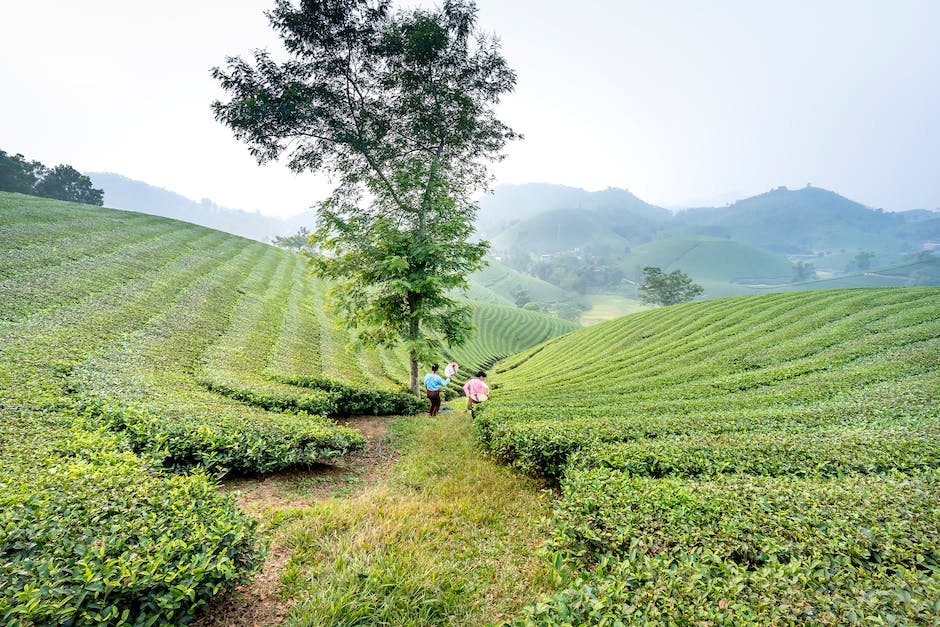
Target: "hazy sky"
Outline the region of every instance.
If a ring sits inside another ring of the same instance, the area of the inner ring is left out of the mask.
[[[648,202],[669,206],[725,202],[780,186],[801,187],[808,183],[833,190],[865,204],[890,210],[940,207],[940,0],[478,0],[480,27],[501,37],[504,52],[519,76],[517,88],[500,107],[501,118],[526,137],[507,148],[508,158],[494,168],[498,183],[551,182],[591,189],[623,186]],[[5,3],[0,12],[0,149],[53,165],[66,162],[83,171],[111,171],[198,199],[207,197],[222,205],[280,215],[296,214],[329,193],[329,182],[315,174],[294,175],[281,165],[257,166],[244,147],[211,115],[210,102],[225,95],[208,73],[228,55],[247,55],[254,48],[279,46],[263,14],[273,0],[165,0],[156,4],[111,0],[31,0]]]

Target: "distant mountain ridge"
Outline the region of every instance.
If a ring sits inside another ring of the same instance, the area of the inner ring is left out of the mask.
[[[564,245],[569,249],[588,248],[594,243],[609,245],[613,234],[629,245],[669,236],[699,236],[731,239],[781,255],[810,255],[824,251],[869,249],[895,254],[915,252],[922,249],[938,228],[940,212],[925,210],[889,212],[869,207],[828,190],[810,186],[797,190],[782,187],[720,207],[697,207],[673,212],[642,201],[627,190],[613,188],[598,192],[548,184],[502,185],[480,201],[480,231],[502,250],[517,246],[526,252],[555,253]]]
[[[483,196],[479,201],[478,228],[485,237],[490,237],[500,232],[515,222],[534,217],[546,211],[569,210],[591,211],[616,221],[630,218],[655,223],[668,220],[672,214],[669,210],[647,203],[623,188],[614,188],[593,192],[567,186],[542,183],[530,183],[520,185],[506,184],[497,186],[492,193]]]
[[[594,247],[616,251],[667,237],[701,237],[730,239],[780,255],[813,255],[822,252],[871,250],[894,257],[936,247],[940,238],[940,212],[923,209],[900,212],[887,212],[860,204],[829,190],[814,187],[792,190],[782,187],[721,207],[700,207],[671,211],[644,201],[625,189],[615,188],[592,192],[568,186],[540,183],[500,185],[480,199],[477,225],[480,236],[492,240],[494,253],[514,249],[539,254]],[[313,228],[316,214],[311,211],[286,219],[220,206],[207,199],[198,202],[171,191],[113,173],[87,173],[95,186],[103,189],[105,206],[174,218],[266,242],[276,236],[294,234],[300,227]]]
[[[709,227],[707,233],[746,242],[773,252],[784,254],[813,254],[822,250],[849,248],[858,249],[874,249],[893,252],[911,252],[917,248],[918,233],[901,229],[908,223],[924,220],[924,211],[894,213],[868,207],[825,189],[808,186],[797,191],[781,187],[759,195],[737,201],[729,206],[687,209],[676,214],[676,221],[683,224]]]
[[[285,219],[247,211],[220,206],[208,199],[195,201],[174,192],[117,174],[99,172],[86,174],[91,178],[93,185],[104,190],[104,205],[108,207],[156,215],[180,220],[264,242],[270,242],[273,237],[295,233],[301,226],[312,227],[315,221],[315,213],[307,212]]]

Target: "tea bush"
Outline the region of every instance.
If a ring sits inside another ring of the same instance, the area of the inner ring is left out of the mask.
[[[639,313],[550,341],[504,361],[496,370],[499,393],[477,413],[476,427],[482,447],[491,455],[526,472],[554,480],[561,491],[552,544],[565,580],[560,592],[531,606],[514,624],[624,624],[666,622],[680,624],[935,624],[940,618],[940,519],[940,456],[940,289],[896,288],[774,294],[691,303]]]
[[[327,461],[363,447],[363,434],[336,424],[326,416],[350,413],[407,413],[424,405],[399,391],[407,373],[403,356],[397,351],[347,351],[348,331],[337,327],[322,307],[327,286],[309,279],[303,260],[289,252],[201,227],[147,215],[0,192],[0,472],[0,624],[187,625],[213,595],[249,577],[264,552],[256,523],[216,490],[216,478],[225,472],[258,473]]]

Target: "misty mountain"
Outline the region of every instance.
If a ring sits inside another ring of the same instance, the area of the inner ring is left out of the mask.
[[[104,190],[104,206],[172,218],[204,226],[264,242],[269,242],[275,236],[295,233],[300,226],[312,227],[315,220],[314,214],[309,212],[287,219],[219,206],[207,198],[197,202],[171,191],[113,173],[88,173],[94,186]]]
[[[678,212],[675,217],[676,224],[692,226],[705,235],[732,239],[785,255],[807,255],[843,250],[872,250],[884,253],[914,252],[921,247],[922,241],[917,228],[904,229],[910,223],[929,219],[928,212],[888,212],[868,207],[826,189],[811,187],[795,190],[780,187],[763,194],[740,200],[726,207],[694,208]]]
[[[498,186],[493,194],[481,199],[481,232],[492,240],[495,250],[505,252],[512,250],[540,254],[589,249],[593,246],[611,248],[620,243],[635,245],[667,237],[729,239],[776,254],[791,256],[843,253],[871,250],[896,260],[901,255],[921,250],[937,239],[940,212],[921,210],[890,212],[871,208],[825,189],[814,187],[792,190],[782,187],[721,207],[687,208],[674,214],[640,200],[625,190],[615,189],[593,192],[553,185]],[[500,230],[494,229],[500,223],[507,225]]]
[[[630,224],[643,226],[645,230],[655,230],[655,226],[671,219],[671,211],[644,202],[628,191],[620,188],[611,188],[595,192],[560,185],[540,183],[517,185],[506,184],[497,186],[492,193],[486,195],[479,200],[478,230],[485,237],[494,237],[515,223],[529,219],[547,211],[576,210],[593,212],[612,229]]]
[[[516,222],[491,239],[491,252],[496,255],[518,253],[552,254],[588,248],[593,251],[623,252],[629,249],[630,241],[616,233],[607,219],[596,212],[583,209],[555,209],[545,211],[529,218]]]

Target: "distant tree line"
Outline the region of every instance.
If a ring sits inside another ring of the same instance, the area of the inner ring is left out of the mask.
[[[0,191],[14,192],[37,196],[100,206],[103,205],[103,190],[94,188],[89,177],[82,174],[69,165],[61,164],[50,168],[38,161],[27,161],[22,154],[11,155],[0,149]]]

